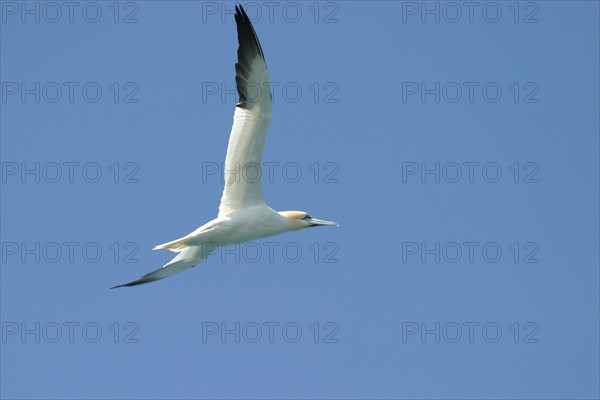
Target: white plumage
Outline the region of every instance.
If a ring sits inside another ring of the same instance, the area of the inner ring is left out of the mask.
[[[276,212],[264,203],[261,180],[240,179],[234,174],[225,174],[225,184],[217,218],[200,227],[185,237],[157,246],[153,249],[167,249],[179,254],[161,268],[145,275],[134,281],[113,287],[133,286],[156,281],[183,271],[204,261],[217,247],[232,245],[279,234],[285,232],[315,226],[338,225],[334,222],[316,219],[301,211],[290,211]],[[271,119],[272,99],[269,87],[269,77],[262,49],[248,16],[241,6],[236,6],[235,18],[238,32],[238,63],[236,63],[236,83],[240,100],[235,109],[233,125],[230,135],[225,164],[225,171],[232,171],[252,167],[259,171],[261,167],[263,149],[269,124]]]

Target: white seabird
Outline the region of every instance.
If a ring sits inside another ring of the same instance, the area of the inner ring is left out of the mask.
[[[206,260],[210,253],[218,247],[231,245],[276,235],[286,232],[316,226],[338,225],[337,223],[314,218],[302,211],[288,211],[276,212],[265,204],[260,180],[251,182],[226,173],[225,185],[220,204],[217,218],[205,224],[186,236],[157,246],[153,249],[167,249],[179,254],[161,268],[145,275],[134,281],[113,287],[133,286],[159,280],[188,269]],[[237,90],[240,98],[235,110],[233,125],[230,135],[225,164],[225,171],[235,170],[236,166],[261,166],[263,149],[268,127],[271,120],[271,108],[272,96],[269,88],[268,95],[252,96],[249,90],[252,86],[262,88],[269,87],[269,77],[262,49],[250,20],[241,6],[236,6],[235,20],[237,26],[239,47],[236,68],[236,78]]]

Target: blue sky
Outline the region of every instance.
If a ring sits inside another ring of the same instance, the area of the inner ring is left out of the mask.
[[[599,5],[593,1],[483,2],[380,2],[244,2],[263,46],[273,85],[273,117],[264,154],[264,191],[268,204],[276,210],[300,209],[341,226],[290,233],[217,252],[203,265],[163,281],[133,288],[107,289],[162,266],[172,255],[151,247],[184,235],[216,216],[222,185],[220,178],[236,97],[233,93],[237,42],[232,3],[191,1],[75,2],[71,4],[1,1],[1,133],[1,398],[581,398],[599,398]]]

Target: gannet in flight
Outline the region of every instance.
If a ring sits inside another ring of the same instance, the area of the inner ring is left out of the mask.
[[[206,260],[210,252],[221,246],[227,246],[276,235],[289,231],[318,226],[337,225],[337,223],[317,219],[302,211],[288,211],[276,212],[264,203],[261,181],[251,182],[226,174],[225,184],[217,218],[200,227],[185,237],[157,246],[153,249],[167,249],[179,254],[158,270],[149,273],[134,281],[113,287],[133,286],[159,280],[188,269]],[[260,168],[265,140],[271,117],[271,93],[269,88],[268,96],[252,96],[248,89],[252,84],[261,88],[269,87],[269,77],[262,49],[252,24],[241,5],[236,7],[235,19],[238,33],[238,61],[235,66],[237,90],[240,98],[235,110],[233,125],[230,135],[225,164],[225,171],[235,170],[236,166],[252,165]]]

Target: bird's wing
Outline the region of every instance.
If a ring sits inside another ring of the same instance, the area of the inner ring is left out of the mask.
[[[238,32],[238,61],[236,65],[236,81],[239,100],[235,110],[233,125],[230,135],[225,164],[225,185],[219,208],[219,216],[225,215],[232,211],[256,205],[264,204],[261,181],[261,166],[263,149],[268,128],[271,118],[271,94],[268,73],[262,49],[250,20],[241,6],[236,6],[235,18]]]
[[[191,247],[188,247],[183,250],[174,258],[168,263],[161,268],[144,275],[138,279],[130,282],[112,287],[111,289],[122,287],[134,286],[148,283],[163,279],[192,267],[201,262],[205,261],[209,254],[209,246],[195,246]]]

